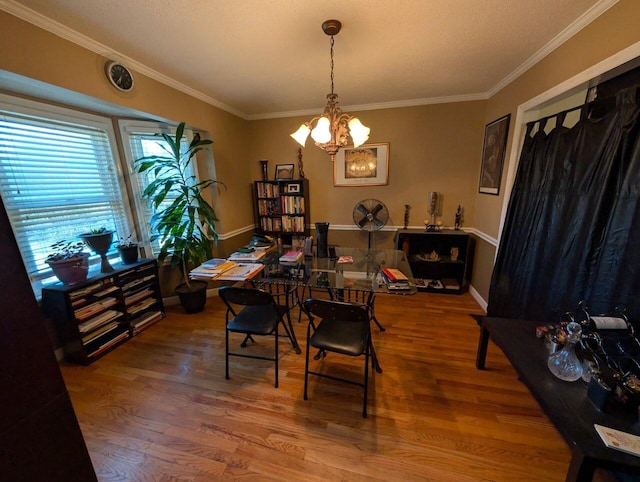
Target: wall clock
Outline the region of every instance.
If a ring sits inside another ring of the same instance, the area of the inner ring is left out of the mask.
[[[119,90],[124,92],[128,92],[132,90],[134,83],[134,79],[130,70],[122,64],[116,61],[108,61],[105,65],[105,73],[111,84]]]

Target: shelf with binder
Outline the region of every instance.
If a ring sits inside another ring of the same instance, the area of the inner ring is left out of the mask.
[[[132,265],[114,265],[115,270],[111,273],[105,274],[101,273],[91,277],[84,282],[69,286],[57,283],[43,289],[42,308],[44,315],[52,319],[59,339],[63,346],[65,358],[78,363],[89,364],[130,338],[165,316],[158,280],[156,260],[141,260]]]

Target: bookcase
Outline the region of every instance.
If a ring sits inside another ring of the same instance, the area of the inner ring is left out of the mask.
[[[462,294],[468,287],[471,277],[475,245],[475,239],[470,235],[462,231],[452,230],[446,230],[431,232],[418,229],[403,229],[396,232],[396,248],[404,251],[408,258],[416,284],[418,290],[454,294]],[[452,256],[452,248],[457,248],[457,256]]]
[[[60,283],[44,288],[42,292],[42,306],[43,314],[52,319],[58,336],[63,346],[65,359],[87,365],[104,355],[131,337],[139,333],[164,317],[165,313],[159,286],[156,260],[142,260],[130,265],[117,265],[112,273],[101,273],[82,282],[69,286]]]
[[[257,232],[282,238],[284,244],[291,245],[293,236],[309,236],[310,232],[309,221],[309,187],[307,178],[299,180],[261,181],[255,181],[253,186],[254,202],[254,210]]]

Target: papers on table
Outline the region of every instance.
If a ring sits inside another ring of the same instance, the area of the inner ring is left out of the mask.
[[[239,281],[241,280],[250,279],[258,273],[264,268],[264,264],[254,263],[239,263],[231,261],[226,261],[232,265],[221,265],[216,268],[207,268],[204,263],[191,271],[189,277],[198,279]]]
[[[607,447],[640,457],[640,437],[637,435],[617,430],[596,424],[594,424],[594,427],[604,443]]]

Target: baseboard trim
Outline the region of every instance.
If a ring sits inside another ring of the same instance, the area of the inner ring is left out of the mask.
[[[488,304],[475,288],[471,285],[469,287],[469,292],[472,296],[475,299],[485,312],[487,311]]]

